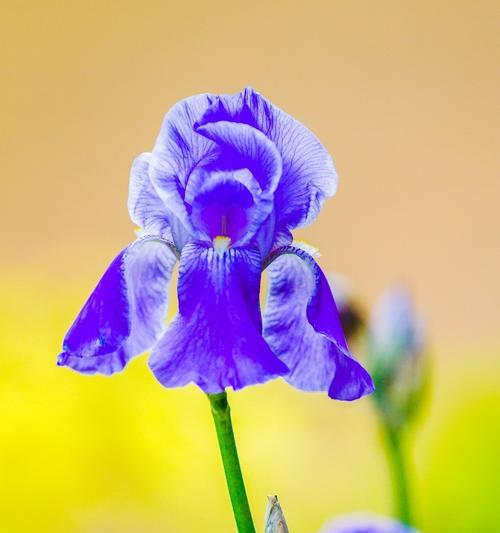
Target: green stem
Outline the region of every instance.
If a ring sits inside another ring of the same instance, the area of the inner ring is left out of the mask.
[[[395,512],[400,521],[408,525],[412,524],[412,517],[409,492],[409,486],[407,470],[401,436],[400,432],[384,425],[384,429],[386,440],[386,447],[391,473],[394,497]]]
[[[215,394],[208,394],[212,413],[214,420],[227,484],[237,528],[239,533],[255,533],[255,530],[249,506],[239,460],[232,425],[229,406],[226,392]]]

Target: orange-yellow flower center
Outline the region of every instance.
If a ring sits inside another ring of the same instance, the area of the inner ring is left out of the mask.
[[[231,239],[227,236],[219,235],[220,236],[216,236],[213,240],[213,246],[215,250],[220,252],[224,251],[228,249],[231,243]]]

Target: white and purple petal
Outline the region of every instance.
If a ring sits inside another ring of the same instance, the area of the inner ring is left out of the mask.
[[[259,293],[261,273],[261,258],[258,249],[236,248],[216,250],[203,244],[190,243],[183,249],[180,261],[178,286],[179,312],[155,347],[149,359],[149,364],[156,378],[166,387],[178,387],[193,382],[207,393],[218,393],[231,386],[234,390],[264,382],[288,372],[286,365],[276,357],[262,337],[262,325],[259,304]]]
[[[249,125],[225,121],[221,121],[213,123],[208,123],[202,126],[197,126],[195,131],[212,140],[224,149],[224,155],[225,163],[232,168],[249,168],[264,193],[272,194],[278,185],[282,171],[282,161],[274,143],[265,136],[261,131]]]
[[[347,345],[333,297],[325,276],[311,255],[302,249],[291,246],[285,246],[277,251],[271,258],[271,262],[267,270],[269,274],[269,288],[264,315],[264,337],[276,355],[282,359],[291,371],[284,379],[299,389],[311,391],[327,391],[330,397],[341,400],[353,400],[370,393],[374,390],[372,381],[368,373],[351,355]]]
[[[109,375],[122,370],[130,359],[150,348],[164,331],[168,300],[168,284],[177,258],[168,243],[156,237],[145,237],[134,242],[116,257],[106,271],[66,335],[63,345],[63,351],[58,357],[58,365],[68,366],[82,373],[92,374],[97,373]]]
[[[128,208],[131,220],[140,227],[144,229],[147,234],[159,235],[165,238],[172,239],[170,225],[171,213],[159,196],[151,181],[149,174],[149,169],[151,157],[151,153],[143,153],[136,158],[133,163],[131,168],[129,185]]]
[[[266,137],[275,143],[283,163],[283,173],[275,194],[275,205],[278,229],[290,229],[307,224],[317,216],[325,199],[335,194],[337,187],[338,177],[332,160],[327,151],[314,134],[299,122],[273,104],[250,87],[238,94],[212,97],[213,102],[196,124],[196,128],[205,127],[209,124],[224,121],[247,124],[263,132]]]
[[[255,196],[240,177],[245,174],[245,169],[238,171],[217,171],[207,172],[203,169],[199,169],[190,179],[190,183],[195,179],[202,182],[196,185],[193,198],[189,202],[191,209],[191,220],[194,226],[203,232],[210,243],[218,236],[228,236],[233,244],[247,238],[251,224],[255,217],[256,201]]]
[[[272,212],[274,208],[274,193],[282,175],[282,164],[281,157],[274,144],[260,131],[248,125],[226,121],[221,121],[216,123],[211,123],[195,128],[199,133],[208,137],[218,144],[222,149],[220,157],[207,167],[207,175],[214,172],[212,167],[229,169],[233,172],[241,174],[241,169],[249,170],[253,180],[247,180],[251,188],[254,200],[254,204],[251,210],[247,210],[248,223],[244,233],[234,244],[245,246],[253,240],[266,221],[266,233],[273,236],[275,216]],[[261,251],[262,255],[268,255],[272,239],[267,243],[260,237]],[[192,176],[188,184],[188,189],[191,184]]]
[[[193,222],[191,215],[190,191],[194,188],[192,181],[199,185],[199,177],[210,178],[210,174],[228,170],[238,172],[247,168],[260,191],[260,195],[255,195],[255,208],[248,214],[252,216],[243,241],[237,244],[244,245],[251,241],[266,220],[266,233],[273,233],[275,216],[270,216],[274,206],[274,192],[280,180],[282,172],[282,163],[281,158],[274,144],[259,130],[246,124],[229,121],[196,126],[197,121],[217,98],[215,95],[201,94],[184,100],[175,105],[166,115],[160,133],[149,161],[149,175],[158,195],[171,212],[168,218],[176,245],[180,250],[189,240],[204,239],[203,232]],[[268,242],[260,236],[257,241],[262,244]],[[269,228],[269,221],[273,221],[273,227]],[[266,255],[268,248],[260,250]]]
[[[177,225],[171,221],[173,235],[179,249],[188,241],[188,234],[195,233],[190,222],[188,209],[185,203],[185,189],[190,175],[197,166],[205,164],[212,160],[220,150],[216,143],[204,136],[199,134],[193,129],[193,125],[209,106],[214,99],[210,94],[200,94],[185,99],[179,102],[171,108],[164,118],[150,161],[150,178],[158,194],[177,220]]]
[[[181,187],[185,189],[190,174],[196,166],[202,165],[217,154],[219,147],[211,140],[195,131],[194,126],[198,119],[205,113],[216,97],[210,94],[206,93],[189,97],[180,101],[171,108],[165,116],[154,148],[153,153],[162,153],[170,162]]]

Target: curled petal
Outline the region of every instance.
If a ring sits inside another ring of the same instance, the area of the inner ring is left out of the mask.
[[[226,149],[226,159],[232,155],[234,169],[244,167],[249,168],[255,177],[264,193],[272,194],[276,188],[280,179],[282,170],[282,161],[274,143],[267,138],[262,132],[250,126],[227,121],[221,121],[196,127],[196,131],[207,137]]]
[[[214,96],[209,94],[200,94],[182,100],[172,107],[164,118],[153,152],[163,154],[169,160],[181,187],[184,189],[190,174],[195,167],[209,161],[220,149],[208,138],[197,133],[194,129],[194,124],[204,113],[212,103]]]
[[[159,196],[175,217],[176,221],[171,220],[172,231],[178,248],[182,247],[188,239],[188,235],[195,233],[190,222],[188,210],[185,201],[185,190],[188,179],[192,171],[198,166],[209,162],[220,150],[216,143],[194,131],[193,125],[213,101],[210,94],[200,94],[183,100],[179,102],[169,110],[164,119],[150,160],[150,174],[152,182]]]
[[[247,237],[249,228],[253,222],[255,209],[254,197],[251,192],[242,182],[235,178],[235,173],[216,173],[212,172],[202,186],[198,187],[196,196],[190,204],[192,208],[191,217],[194,226],[203,231],[209,238],[210,243],[217,236],[226,235],[234,244]]]
[[[257,195],[251,221],[245,232],[245,236],[237,242],[241,247],[249,243],[273,210],[274,193],[281,177],[282,169],[281,157],[274,144],[262,132],[248,125],[225,121],[220,121],[196,127],[198,132],[212,139],[224,149],[224,163],[235,168],[245,167],[249,169],[260,187],[261,192]],[[268,254],[269,248],[260,250],[264,254]]]
[[[184,189],[180,182],[176,168],[166,154],[162,152],[153,152],[150,164],[150,173],[151,179],[159,196],[170,212],[169,221],[174,241],[178,249],[182,249],[185,244],[195,232],[190,219],[188,209],[184,199],[185,193]]]
[[[313,258],[304,250],[291,246],[284,246],[274,254],[268,269],[270,283],[264,316],[264,337],[273,350],[285,363],[290,369],[290,374],[284,378],[299,389],[311,391],[327,391],[330,397],[341,400],[353,400],[370,393],[374,390],[371,378],[364,368],[353,358],[348,349],[332,294],[325,276]]]
[[[129,187],[128,206],[130,217],[133,222],[151,234],[161,235],[167,238],[171,238],[170,224],[169,219],[170,212],[160,198],[150,179],[149,170],[151,155],[150,153],[143,153],[134,160],[131,169]]]
[[[277,107],[251,88],[247,88],[237,95],[224,95],[213,98],[213,102],[196,124],[198,128],[214,122],[226,121],[247,124],[263,132],[265,136],[275,143],[283,163],[282,177],[275,193],[275,205],[278,216],[277,228],[291,229],[308,224],[317,216],[325,199],[335,194],[337,187],[338,177],[331,157],[313,133],[299,122]]]
[[[255,179],[249,169],[244,168],[237,170],[214,170],[201,167],[194,170],[190,177],[185,193],[186,202],[192,206],[199,194],[211,189],[215,186],[225,181],[232,181],[237,182],[245,187],[250,193],[254,201],[258,198],[262,191],[259,184]]]
[[[117,256],[110,265],[77,317],[64,339],[63,351],[58,357],[58,364],[70,367],[82,373],[99,373],[108,375],[122,370],[131,358],[150,348],[163,332],[168,302],[168,284],[176,261],[176,257],[167,243],[161,239],[150,237],[145,237],[134,242]]]
[[[287,367],[272,352],[261,335],[262,326],[259,305],[259,293],[261,270],[259,251],[242,248],[231,248],[218,251],[200,244],[192,243],[185,246],[181,255],[178,286],[179,312],[151,354],[149,364],[156,378],[166,387],[177,387],[193,382],[207,393],[217,393],[229,386],[236,390],[246,386],[264,382],[288,371]]]

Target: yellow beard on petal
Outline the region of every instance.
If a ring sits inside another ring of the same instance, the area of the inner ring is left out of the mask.
[[[216,236],[213,240],[213,245],[214,249],[218,252],[221,252],[226,251],[229,247],[231,243],[231,239],[229,237],[225,236]]]

